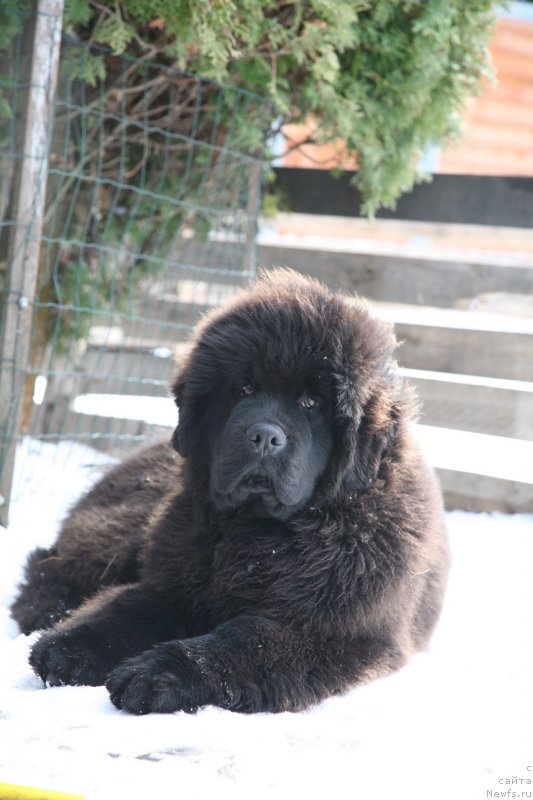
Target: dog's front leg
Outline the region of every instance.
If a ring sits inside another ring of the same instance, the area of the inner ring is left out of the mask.
[[[193,711],[210,704],[241,712],[265,712],[298,711],[326,697],[343,691],[351,686],[398,666],[400,657],[399,651],[381,637],[356,637],[345,640],[309,635],[257,616],[240,616],[218,626],[211,632],[202,636],[159,644],[148,651],[126,661],[111,673],[106,683],[113,703],[119,708],[138,714],[153,712]]]
[[[177,609],[169,605],[149,589],[141,584],[132,584],[104,590],[78,609],[70,618],[42,634],[31,650],[29,661],[33,669],[47,685],[102,685],[110,671],[126,659],[145,650],[154,644],[184,634]]]

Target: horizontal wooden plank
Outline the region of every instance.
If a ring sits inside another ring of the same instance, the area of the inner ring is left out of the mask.
[[[415,388],[422,405],[421,421],[428,425],[533,441],[533,383],[485,378],[407,369],[400,371]]]
[[[492,377],[533,381],[533,336],[528,334],[493,332],[458,329],[445,329],[441,327],[406,324],[396,324],[397,337],[402,343],[398,351],[398,360],[401,366],[414,368]]]
[[[266,268],[278,265],[290,266],[300,272],[322,280],[333,288],[351,294],[360,294],[372,300],[449,307],[467,298],[474,298],[484,292],[494,291],[533,294],[533,269],[510,265],[483,264],[464,261],[436,260],[413,256],[407,257],[383,254],[337,252],[333,251],[263,245],[259,247],[259,263]]]
[[[482,253],[486,254],[486,263],[492,263],[491,258],[500,257],[504,265],[512,254],[522,254],[526,260],[525,265],[530,267],[533,254],[533,230],[502,225],[490,227],[483,224],[448,222],[432,222],[409,219],[369,219],[357,217],[307,213],[280,212],[272,218],[262,220],[258,238],[259,244],[361,253],[373,244],[373,252],[394,255],[424,257],[426,250],[433,254],[433,258],[443,260],[456,258],[466,260],[479,258]],[[320,249],[320,240],[328,246]]]
[[[381,303],[373,304],[378,317],[395,324],[396,335],[401,344],[398,353],[398,361],[401,366],[410,368],[525,381],[533,381],[533,319],[512,317],[507,315]]]
[[[127,339],[146,340],[150,349],[159,346],[170,347],[174,342],[185,341],[189,338],[191,331],[202,315],[209,307],[200,304],[190,303],[181,303],[177,295],[174,299],[166,298],[152,304],[150,309],[142,308],[141,318],[146,314],[150,314],[151,318],[148,322],[144,320],[125,319],[123,323],[124,334]]]
[[[493,436],[418,425],[415,431],[429,462],[436,469],[443,491],[446,508],[488,512],[499,511],[509,513],[533,513],[533,443],[507,439],[500,436]]]
[[[142,421],[163,428],[172,428],[176,426],[178,419],[178,411],[170,395],[162,397],[156,395],[152,396],[135,396],[119,394],[105,394],[92,392],[77,396],[69,405],[69,410],[79,414],[112,418],[123,420]]]
[[[478,512],[533,513],[533,491],[531,486],[527,484],[461,472],[442,469],[436,469],[443,492],[446,510],[461,510]]]
[[[425,425],[416,425],[416,436],[429,462],[433,467],[453,471],[484,476],[501,480],[526,484],[533,494],[533,442],[477,433],[454,430]]]
[[[71,401],[65,398],[46,409],[46,416],[41,427],[34,426],[35,436],[51,442],[70,440],[96,448],[117,457],[122,457],[143,445],[160,440],[170,441],[171,428],[147,423],[142,420],[121,419],[90,414],[77,413],[71,410]]]
[[[454,309],[398,303],[390,303],[374,302],[371,307],[379,318],[398,324],[426,327],[430,326],[444,329],[507,334],[521,334],[533,336],[533,317],[472,310]]]
[[[111,394],[165,396],[177,370],[172,353],[168,348],[168,355],[165,359],[149,353],[118,349],[114,351],[88,351],[82,360],[83,374],[78,393],[94,392]]]

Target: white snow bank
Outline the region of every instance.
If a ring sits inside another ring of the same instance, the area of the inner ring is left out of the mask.
[[[429,652],[417,656],[399,673],[330,700],[305,713],[245,716],[209,707],[192,716],[182,713],[133,717],[114,709],[102,687],[61,687],[44,690],[27,665],[28,648],[35,637],[21,636],[8,611],[27,551],[53,540],[60,511],[57,485],[78,491],[95,477],[95,465],[107,459],[88,448],[58,448],[28,443],[11,528],[0,533],[0,780],[84,794],[86,798],[258,798],[329,797],[391,800],[398,797],[465,800],[495,796],[488,792],[533,791],[533,741],[533,683],[530,676],[533,659],[533,517],[452,513],[448,515],[454,563],[445,610]]]

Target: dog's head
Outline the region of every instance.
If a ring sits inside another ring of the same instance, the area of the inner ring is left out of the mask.
[[[246,506],[257,513],[285,520],[315,502],[331,502],[346,490],[357,491],[369,486],[377,474],[383,454],[390,445],[402,412],[392,354],[396,343],[390,328],[372,318],[363,303],[346,301],[319,284],[284,269],[265,274],[252,290],[244,292],[228,305],[208,315],[198,329],[189,358],[180,371],[173,388],[179,411],[179,423],[173,437],[174,446],[189,461],[196,487],[201,478],[215,507],[228,509]]]

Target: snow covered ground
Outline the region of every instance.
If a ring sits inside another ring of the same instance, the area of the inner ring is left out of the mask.
[[[330,797],[387,800],[404,797],[428,800],[474,800],[489,797],[533,797],[533,517],[452,513],[448,517],[454,563],[445,610],[429,652],[416,656],[402,672],[325,702],[306,713],[245,716],[209,707],[193,716],[182,713],[134,718],[113,708],[103,687],[66,687],[44,689],[27,665],[28,648],[35,637],[21,636],[8,611],[27,551],[53,540],[66,493],[72,500],[97,474],[106,457],[82,447],[44,445],[27,442],[18,475],[17,499],[9,529],[0,531],[0,782],[10,782],[78,793],[88,798],[264,798]]]

